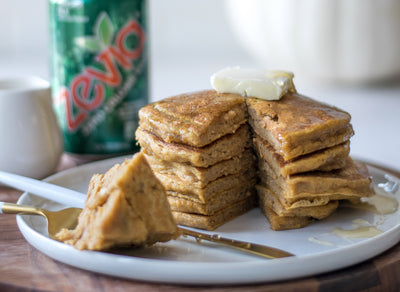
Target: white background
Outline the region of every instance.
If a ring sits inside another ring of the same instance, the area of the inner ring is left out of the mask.
[[[149,4],[149,31],[151,46],[150,50],[151,64],[151,93],[150,100],[154,101],[171,95],[208,88],[210,87],[209,78],[212,73],[227,66],[260,67],[260,63],[246,52],[237,39],[232,31],[225,13],[224,0],[151,0]],[[352,139],[351,149],[352,155],[362,159],[400,170],[400,83],[362,86],[316,84],[314,80],[308,80],[303,76],[298,76],[294,71],[296,86],[299,92],[317,99],[333,104],[350,112],[353,117],[352,121],[356,134]],[[0,0],[0,77],[23,75],[35,75],[48,79],[49,75],[48,54],[48,29],[47,0]]]

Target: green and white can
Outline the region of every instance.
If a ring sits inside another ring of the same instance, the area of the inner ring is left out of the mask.
[[[135,140],[135,133],[138,123],[138,110],[148,102],[148,66],[146,24],[146,0],[50,0],[49,7],[51,67],[51,81],[54,106],[64,137],[65,150],[70,153],[88,155],[111,155],[134,152],[138,150]]]

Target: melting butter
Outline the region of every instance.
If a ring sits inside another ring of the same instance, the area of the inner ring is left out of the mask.
[[[279,100],[284,95],[289,92],[296,92],[293,82],[294,73],[283,71],[274,71],[251,69],[246,69],[238,67],[228,67],[213,74],[210,79],[212,87],[218,92],[227,93],[233,93],[240,94],[246,97],[254,97],[269,100]]]

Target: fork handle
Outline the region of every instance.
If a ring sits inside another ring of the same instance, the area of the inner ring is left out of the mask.
[[[44,216],[42,209],[36,207],[24,205],[16,204],[5,202],[0,202],[0,214],[18,214],[35,215],[39,215]]]
[[[34,194],[43,198],[45,198],[68,206],[82,208],[87,195],[70,189],[46,182],[2,171],[0,171],[0,183],[4,184],[11,187]]]

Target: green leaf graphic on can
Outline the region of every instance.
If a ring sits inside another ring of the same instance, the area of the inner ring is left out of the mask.
[[[114,31],[112,23],[107,13],[103,12],[99,15],[99,17],[96,24],[96,33],[99,40],[104,47],[108,47],[111,43]]]
[[[107,48],[111,44],[113,36],[114,30],[111,20],[106,12],[102,12],[99,16],[97,20],[94,29],[95,36],[89,36],[77,37],[75,40],[75,44],[82,48],[87,50],[93,53],[99,52]]]

